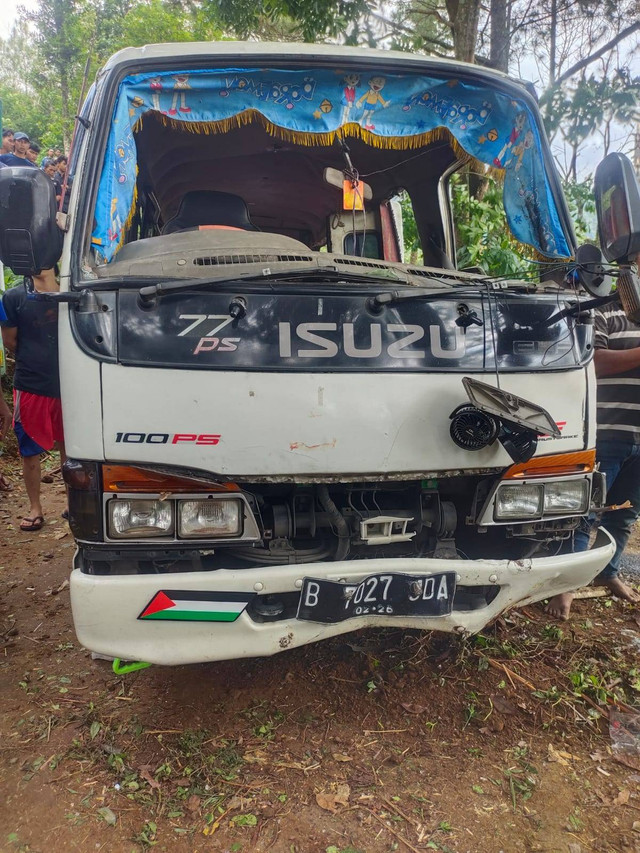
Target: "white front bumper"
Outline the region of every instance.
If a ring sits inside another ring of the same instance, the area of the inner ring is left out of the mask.
[[[576,589],[590,582],[606,565],[616,549],[610,535],[601,528],[593,548],[588,551],[519,561],[495,560],[453,560],[418,558],[382,559],[262,567],[238,570],[120,576],[93,576],[76,569],[71,574],[71,600],[76,633],[81,644],[92,651],[108,656],[131,660],[142,660],[161,665],[173,665],[267,655],[366,627],[403,627],[429,630],[477,632],[504,610]],[[502,588],[491,604],[472,611],[455,611],[444,617],[363,616],[330,625],[292,619],[261,623],[255,622],[244,612],[233,622],[140,621],[137,617],[159,590],[244,592],[274,594],[296,591],[304,576],[357,583],[370,574],[394,572],[422,575],[454,570],[458,576],[458,587],[497,584]]]

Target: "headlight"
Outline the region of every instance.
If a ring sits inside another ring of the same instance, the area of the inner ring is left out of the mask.
[[[169,501],[134,499],[128,500],[114,499],[109,501],[109,526],[110,536],[114,538],[140,538],[166,536],[173,534],[174,524],[173,504]]]
[[[533,485],[501,485],[496,493],[495,506],[495,519],[533,519],[538,518],[542,515],[543,499],[543,487],[540,483]]]
[[[544,487],[544,513],[557,514],[581,514],[587,510],[588,494],[588,481],[583,479],[578,481],[564,481],[552,483],[546,483]]]
[[[180,537],[231,537],[240,535],[242,528],[242,522],[241,501],[235,500],[209,499],[207,500],[186,500],[178,502],[178,532]]]

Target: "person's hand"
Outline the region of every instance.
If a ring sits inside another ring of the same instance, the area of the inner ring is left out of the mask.
[[[1,392],[0,393],[0,440],[4,440],[7,434],[12,421],[12,413]]]

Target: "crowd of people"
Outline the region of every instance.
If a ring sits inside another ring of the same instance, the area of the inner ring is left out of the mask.
[[[8,128],[2,130],[2,145],[0,149],[0,168],[12,166],[40,168],[50,179],[54,185],[57,205],[64,195],[62,207],[63,212],[67,212],[68,200],[71,182],[67,174],[68,157],[58,148],[49,148],[46,154],[40,159],[42,150],[38,143],[30,139],[26,133]]]

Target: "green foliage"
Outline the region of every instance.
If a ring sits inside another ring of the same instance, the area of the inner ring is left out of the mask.
[[[420,240],[410,198],[406,192],[403,192],[400,197],[400,202],[402,214],[404,249],[404,257],[405,263],[416,264],[422,262],[422,252]]]
[[[369,41],[367,30],[372,26],[369,17],[371,10],[368,0],[335,0],[331,2],[320,0],[263,0],[262,4],[247,0],[204,0],[203,9],[213,20],[218,19],[241,38],[260,35],[266,20],[272,23],[280,19],[298,22],[303,39],[309,42],[320,40],[327,36],[333,37],[340,36],[349,43],[354,43],[359,40],[364,30],[365,39]]]
[[[588,241],[593,241],[596,230],[596,210],[592,178],[588,179],[582,182],[567,181],[563,183],[563,189],[573,221],[578,244]]]
[[[111,54],[122,48],[153,43],[219,39],[223,37],[221,29],[195,0],[141,0],[38,0],[36,5],[20,11],[18,20],[7,40],[0,39],[0,97],[3,103],[3,126],[25,131],[45,147],[69,147],[76,112],[86,70],[85,92],[99,68]]]
[[[22,283],[23,279],[23,276],[16,275],[12,270],[11,271],[7,266],[3,267],[4,279],[4,286],[5,290],[10,289]]]
[[[480,267],[492,275],[518,276],[531,269],[527,259],[532,257],[532,251],[515,240],[507,227],[503,206],[501,185],[494,179],[487,176],[480,187],[482,191],[474,195],[470,184],[468,171],[451,176],[452,203],[456,233],[458,268]]]

